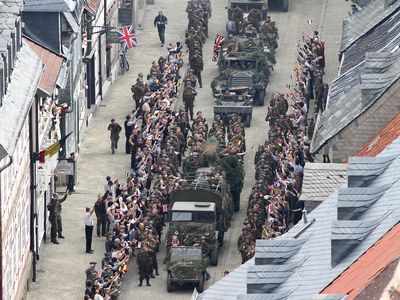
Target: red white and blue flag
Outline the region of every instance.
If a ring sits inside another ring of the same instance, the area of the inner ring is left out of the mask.
[[[222,42],[226,39],[224,37],[218,34],[217,35],[215,39],[213,50],[213,54],[212,61],[217,61],[218,59],[219,54],[222,46],[221,47]]]
[[[138,43],[137,42],[136,34],[134,32],[134,28],[132,25],[128,25],[121,28],[118,28],[117,31],[119,34],[120,35],[119,40],[121,43],[124,50],[134,47],[137,47]]]

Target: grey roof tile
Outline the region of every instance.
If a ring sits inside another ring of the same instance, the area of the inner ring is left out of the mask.
[[[377,25],[394,11],[400,7],[400,0],[395,0],[393,4],[389,7],[385,7],[385,1],[381,0],[375,0],[369,2],[365,7],[354,15],[351,16],[343,22],[342,38],[341,43],[340,52],[343,52],[361,37],[368,32]]]
[[[71,12],[75,9],[76,3],[76,1],[70,0],[25,0],[25,5],[24,3],[23,11],[30,12]]]
[[[28,46],[20,48],[21,49],[17,56],[14,69],[11,76],[11,80],[7,90],[7,92],[3,99],[3,104],[0,109],[0,136],[1,145],[8,154],[8,155],[12,155],[18,139],[19,137],[19,133],[25,120],[35,94],[42,71],[42,64],[39,58]],[[29,82],[31,84],[25,84]]]
[[[369,108],[386,90],[400,78],[400,48],[393,52],[377,53],[371,53],[366,55],[366,61],[358,65],[341,76],[332,82],[332,86],[329,95],[329,104],[327,108],[317,120],[312,147],[313,152],[317,151],[329,140],[342,130],[356,118]],[[369,60],[377,61],[379,57],[384,68],[377,70],[375,74],[370,73],[371,69],[368,66]],[[388,59],[392,62],[389,68],[387,66]],[[365,69],[367,63],[367,73],[364,73]],[[400,33],[400,25],[399,27],[399,35]]]
[[[390,52],[395,46],[399,45],[400,39],[400,4],[397,9],[389,16],[381,23],[365,34],[356,41],[343,52],[343,59],[340,68],[340,73],[343,73],[362,62],[365,58],[366,52],[370,52],[385,51]],[[378,64],[381,64],[380,60]]]
[[[393,152],[397,154],[396,158],[385,168],[383,172],[374,178],[366,188],[370,193],[370,189],[384,190],[383,194],[355,221],[338,221],[337,215],[338,193],[333,194],[308,215],[309,220],[315,219],[314,223],[305,230],[303,221],[296,225],[277,240],[292,240],[296,238],[307,239],[298,252],[283,263],[289,265],[296,262],[303,261],[293,273],[270,293],[262,296],[268,297],[272,295],[283,295],[289,293],[288,300],[311,300],[373,245],[396,224],[400,221],[400,212],[398,208],[398,200],[400,196],[400,139],[397,139],[377,157],[386,161],[385,157],[392,157]],[[199,300],[217,299],[224,300],[237,300],[236,296],[247,294],[246,285],[241,283],[241,279],[245,284],[248,270],[254,265],[255,259],[253,258],[233,271],[227,276],[213,285],[199,296]],[[341,232],[349,231],[349,236],[362,239],[332,267],[332,249],[331,230],[333,224],[336,232],[340,228]],[[343,299],[344,295],[332,295],[330,296],[318,296],[314,299]],[[360,196],[361,188],[359,190],[351,189]],[[231,282],[234,277],[236,282]],[[350,159],[349,164],[353,164]],[[337,227],[340,223],[342,227]]]
[[[329,164],[319,163],[306,163],[304,170],[303,182],[301,196],[300,200],[307,201],[316,201],[321,202],[340,187],[344,185],[347,181],[347,164],[337,164],[333,163]]]

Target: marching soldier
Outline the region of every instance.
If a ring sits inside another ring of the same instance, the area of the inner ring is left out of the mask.
[[[185,110],[187,114],[188,112],[190,115],[191,120],[193,120],[193,113],[195,97],[197,94],[197,93],[194,88],[190,85],[188,85],[184,88],[183,93],[183,102],[185,106]]]
[[[144,248],[139,251],[137,255],[137,264],[139,271],[140,278],[139,279],[139,287],[143,286],[142,285],[143,280],[146,279],[146,285],[151,287],[150,282],[150,275],[152,274],[153,268],[152,259],[149,253],[149,247],[147,242],[144,243]]]
[[[189,85],[193,86],[191,87],[196,87],[196,82],[197,84],[196,78],[193,74],[193,70],[189,69],[188,72],[183,81],[184,83],[184,87],[188,86]]]
[[[198,54],[195,54],[190,61],[190,65],[192,70],[193,70],[193,74],[197,77],[199,84],[200,88],[202,88],[202,80],[201,73],[203,69],[204,65],[203,59],[202,55]]]

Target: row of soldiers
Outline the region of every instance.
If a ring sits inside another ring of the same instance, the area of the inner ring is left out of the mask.
[[[202,78],[201,74],[204,68],[203,53],[203,46],[208,36],[208,21],[212,13],[210,0],[192,0],[188,2],[186,11],[188,15],[188,21],[189,19],[186,35],[185,43],[189,50],[189,59],[190,69],[184,79],[183,102],[184,103],[186,112],[190,115],[191,120],[193,120],[193,112],[195,97],[197,93],[195,89],[198,80],[200,88],[202,88]]]

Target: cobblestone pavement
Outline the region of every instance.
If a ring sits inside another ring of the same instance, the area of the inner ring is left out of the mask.
[[[120,139],[120,146],[115,155],[111,155],[109,135],[106,129],[110,119],[114,117],[122,124],[125,116],[133,107],[130,90],[130,86],[135,80],[138,72],[148,73],[152,61],[165,54],[165,48],[161,48],[158,42],[157,33],[152,24],[153,18],[161,7],[169,19],[166,38],[167,42],[183,41],[187,20],[185,11],[186,1],[156,0],[156,5],[147,7],[142,28],[138,33],[139,47],[128,52],[128,57],[131,67],[130,71],[113,83],[109,93],[95,113],[86,134],[78,162],[78,179],[77,192],[70,196],[63,206],[63,220],[65,239],[60,241],[60,245],[54,245],[47,242],[41,250],[36,283],[31,283],[28,299],[34,300],[75,299],[83,299],[85,275],[84,271],[89,262],[93,260],[100,263],[104,253],[104,238],[94,237],[93,249],[96,251],[91,255],[85,253],[83,216],[85,206],[93,206],[97,193],[102,192],[105,178],[108,174],[113,178],[123,178],[129,164],[129,156],[124,154],[124,140]],[[277,53],[277,64],[271,77],[266,100],[270,97],[273,91],[283,91],[285,84],[289,82],[296,56],[297,45],[303,33],[319,30],[321,38],[327,42],[327,78],[333,79],[337,71],[337,51],[342,19],[347,16],[349,5],[346,1],[332,0],[293,0],[288,14],[272,9],[271,14],[279,29],[280,37]],[[264,120],[267,109],[266,107],[254,107],[251,127],[246,129],[247,154],[245,158],[246,175],[240,213],[236,214],[231,227],[225,235],[225,244],[221,251],[218,266],[209,268],[211,277],[206,286],[210,285],[221,278],[224,270],[232,270],[240,264],[240,256],[236,248],[236,242],[241,230],[246,208],[247,199],[254,182],[254,168],[253,161],[258,145],[266,139],[267,126]],[[204,48],[205,69],[203,73],[204,88],[198,90],[199,94],[195,104],[195,110],[202,110],[209,122],[212,120],[213,100],[209,86],[218,69],[211,59],[213,40],[216,33],[225,34],[226,0],[212,0],[213,15],[210,21],[210,36]],[[122,285],[120,300],[139,299],[158,295],[161,299],[188,299],[192,290],[180,290],[168,295],[166,289],[166,273],[162,270],[157,278],[151,281],[152,287],[137,287],[138,277],[134,260],[132,258],[129,271]],[[161,270],[165,251],[162,246],[158,258]]]

